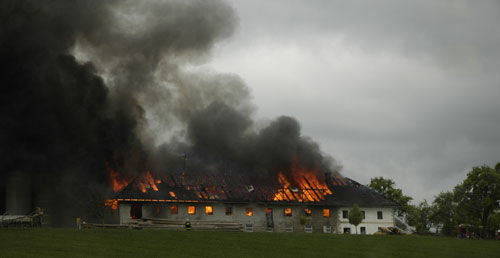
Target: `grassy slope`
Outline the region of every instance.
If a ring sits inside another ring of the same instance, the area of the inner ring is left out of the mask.
[[[374,236],[291,233],[267,233],[191,232],[132,230],[87,230],[79,231],[68,229],[0,229],[0,257],[160,257],[334,257],[491,257],[500,257],[500,241],[470,240],[436,237],[402,236]]]

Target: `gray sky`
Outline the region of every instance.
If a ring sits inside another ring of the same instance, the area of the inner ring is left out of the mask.
[[[374,176],[390,177],[408,194],[420,201],[425,198],[430,200],[441,191],[450,189],[463,180],[471,167],[485,164],[493,166],[500,158],[500,2],[494,1],[261,1],[231,1],[240,18],[239,28],[231,38],[217,45],[211,61],[202,66],[220,72],[237,74],[248,84],[258,109],[256,117],[260,119],[270,119],[280,115],[292,115],[301,122],[304,134],[313,137],[325,151],[343,164],[343,174],[365,184]]]

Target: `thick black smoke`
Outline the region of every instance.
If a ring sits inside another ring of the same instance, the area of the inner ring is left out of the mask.
[[[339,168],[334,159],[328,156],[323,155],[317,143],[308,138],[301,135],[299,123],[292,117],[283,116],[278,118],[261,130],[253,130],[253,122],[248,116],[221,102],[214,102],[193,116],[187,126],[187,144],[166,144],[160,147],[159,155],[154,170],[163,172],[185,170],[185,173],[209,173],[242,174],[253,177],[261,183],[276,184],[278,172],[290,173],[292,166],[298,165],[307,169],[317,171],[320,177],[325,173],[337,173]],[[185,156],[180,154],[181,152],[189,157],[187,162],[183,160]],[[164,159],[167,155],[168,159]],[[290,175],[290,179],[294,178]]]
[[[333,159],[324,156],[316,143],[300,134],[300,125],[291,117],[280,117],[262,130],[256,130],[252,117],[253,107],[248,89],[238,76],[217,73],[192,68],[210,58],[210,50],[216,42],[231,35],[237,23],[237,18],[232,8],[222,1],[180,0],[159,1],[23,0],[1,0],[0,5],[0,60],[2,77],[0,144],[0,213],[9,207],[9,194],[24,181],[30,192],[19,194],[31,202],[31,207],[40,206],[49,209],[52,224],[66,224],[75,217],[98,213],[104,196],[110,193],[108,173],[105,168],[109,166],[126,176],[132,176],[142,172],[148,167],[155,173],[167,173],[183,171],[187,173],[237,173],[275,178],[277,171],[287,171],[295,160],[303,166],[323,172],[333,172],[336,167]],[[170,137],[166,144],[156,144]]]

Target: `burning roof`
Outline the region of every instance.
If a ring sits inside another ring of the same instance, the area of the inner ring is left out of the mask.
[[[317,178],[303,176],[303,185],[292,186],[282,173],[278,176],[280,185],[262,184],[256,184],[255,178],[232,175],[195,175],[172,174],[163,176],[159,179],[151,179],[147,185],[144,178],[137,178],[115,195],[115,200],[121,202],[132,202],[136,201],[143,202],[217,202],[238,203],[257,202],[270,202],[315,205],[346,206],[351,206],[355,203],[363,207],[386,206],[398,206],[395,202],[387,199],[375,191],[352,180],[339,175],[333,176],[326,176],[322,184]]]

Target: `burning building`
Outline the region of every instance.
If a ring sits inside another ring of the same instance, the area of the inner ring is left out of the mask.
[[[315,172],[295,167],[291,173],[293,177],[289,178],[283,173],[278,173],[278,184],[270,184],[262,178],[251,178],[238,175],[198,175],[172,174],[153,178],[149,171],[145,175],[125,184],[115,180],[114,186],[117,193],[114,199],[108,201],[108,205],[119,213],[121,225],[131,225],[141,221],[161,221],[165,224],[173,224],[182,225],[186,220],[201,225],[208,223],[212,225],[232,223],[242,230],[247,231],[288,232],[298,231],[347,233],[354,232],[353,226],[348,223],[348,212],[355,203],[361,207],[364,218],[359,226],[361,234],[373,234],[380,227],[393,226],[393,210],[398,204],[383,197],[375,191],[352,180],[338,175],[332,176],[328,174],[318,177]]]
[[[304,216],[315,232],[319,226],[330,225],[342,209],[355,203],[366,208],[366,219],[371,218],[373,212],[383,212],[383,219],[375,222],[389,221],[392,204],[367,188],[339,175],[340,167],[332,157],[322,152],[319,145],[309,137],[302,135],[299,122],[290,116],[282,116],[268,122],[254,121],[255,110],[249,88],[238,75],[193,69],[206,61],[215,45],[232,34],[237,27],[238,19],[232,7],[224,1],[180,0],[122,1],[55,0],[48,1],[2,0],[0,31],[0,60],[2,77],[0,149],[0,213],[27,213],[39,206],[47,210],[49,225],[70,227],[78,216],[87,221],[102,221],[104,203],[120,212],[121,224],[136,218],[157,217],[180,220],[187,219],[233,221],[261,230],[268,229],[280,231],[298,228],[297,221]]]

